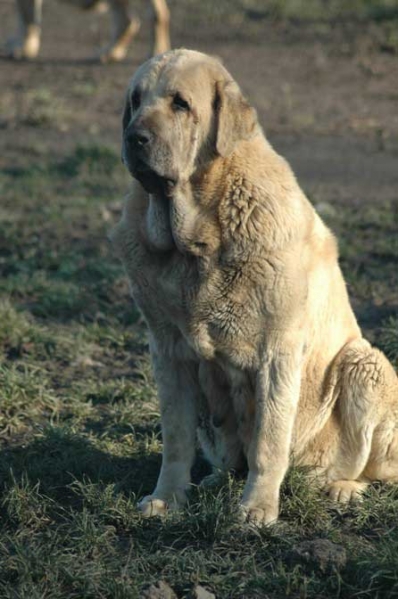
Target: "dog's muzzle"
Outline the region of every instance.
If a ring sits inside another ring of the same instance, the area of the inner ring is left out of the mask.
[[[133,177],[139,181],[148,193],[162,194],[164,196],[169,196],[172,192],[176,183],[176,179],[159,170],[159,166],[153,167],[151,159],[151,149],[154,141],[153,136],[150,131],[139,128],[129,127],[125,132],[123,138],[123,143],[122,160]]]

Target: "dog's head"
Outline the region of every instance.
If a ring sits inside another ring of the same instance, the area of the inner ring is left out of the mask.
[[[193,174],[210,162],[218,155],[225,157],[232,153],[237,143],[253,136],[257,128],[256,114],[243,97],[237,85],[219,61],[199,52],[178,49],[156,57],[143,64],[135,74],[129,86],[123,118],[123,144],[122,157],[131,174],[151,193],[163,192],[181,182],[186,183]]]

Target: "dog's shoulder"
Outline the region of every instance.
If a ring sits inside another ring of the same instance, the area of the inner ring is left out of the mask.
[[[232,245],[240,250],[246,245],[251,252],[274,253],[281,251],[304,239],[314,224],[315,212],[302,191],[289,164],[275,151],[263,136],[259,136],[254,140],[243,143],[230,161],[225,178],[223,194],[219,204],[219,221],[225,246]]]

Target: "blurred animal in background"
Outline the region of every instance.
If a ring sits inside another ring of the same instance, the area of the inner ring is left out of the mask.
[[[140,28],[140,19],[130,16],[129,11],[130,0],[63,0],[68,3],[84,10],[110,8],[113,24],[113,30],[111,40],[107,47],[101,51],[99,57],[102,62],[116,62],[124,59],[131,41]],[[40,51],[42,7],[44,0],[16,0],[17,9],[20,22],[20,31],[18,37],[9,43],[9,56],[18,59],[35,59]],[[169,12],[166,0],[150,0],[152,27],[152,46],[151,50],[154,55],[167,51],[170,47],[169,26]]]

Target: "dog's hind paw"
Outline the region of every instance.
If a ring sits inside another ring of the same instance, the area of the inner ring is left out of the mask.
[[[362,495],[368,486],[368,482],[363,482],[352,480],[339,480],[326,485],[325,490],[326,494],[334,501],[341,503],[358,502],[362,500]]]
[[[213,473],[206,476],[200,481],[200,488],[214,488],[220,486],[225,483],[228,479],[228,473],[217,469],[214,469]]]

